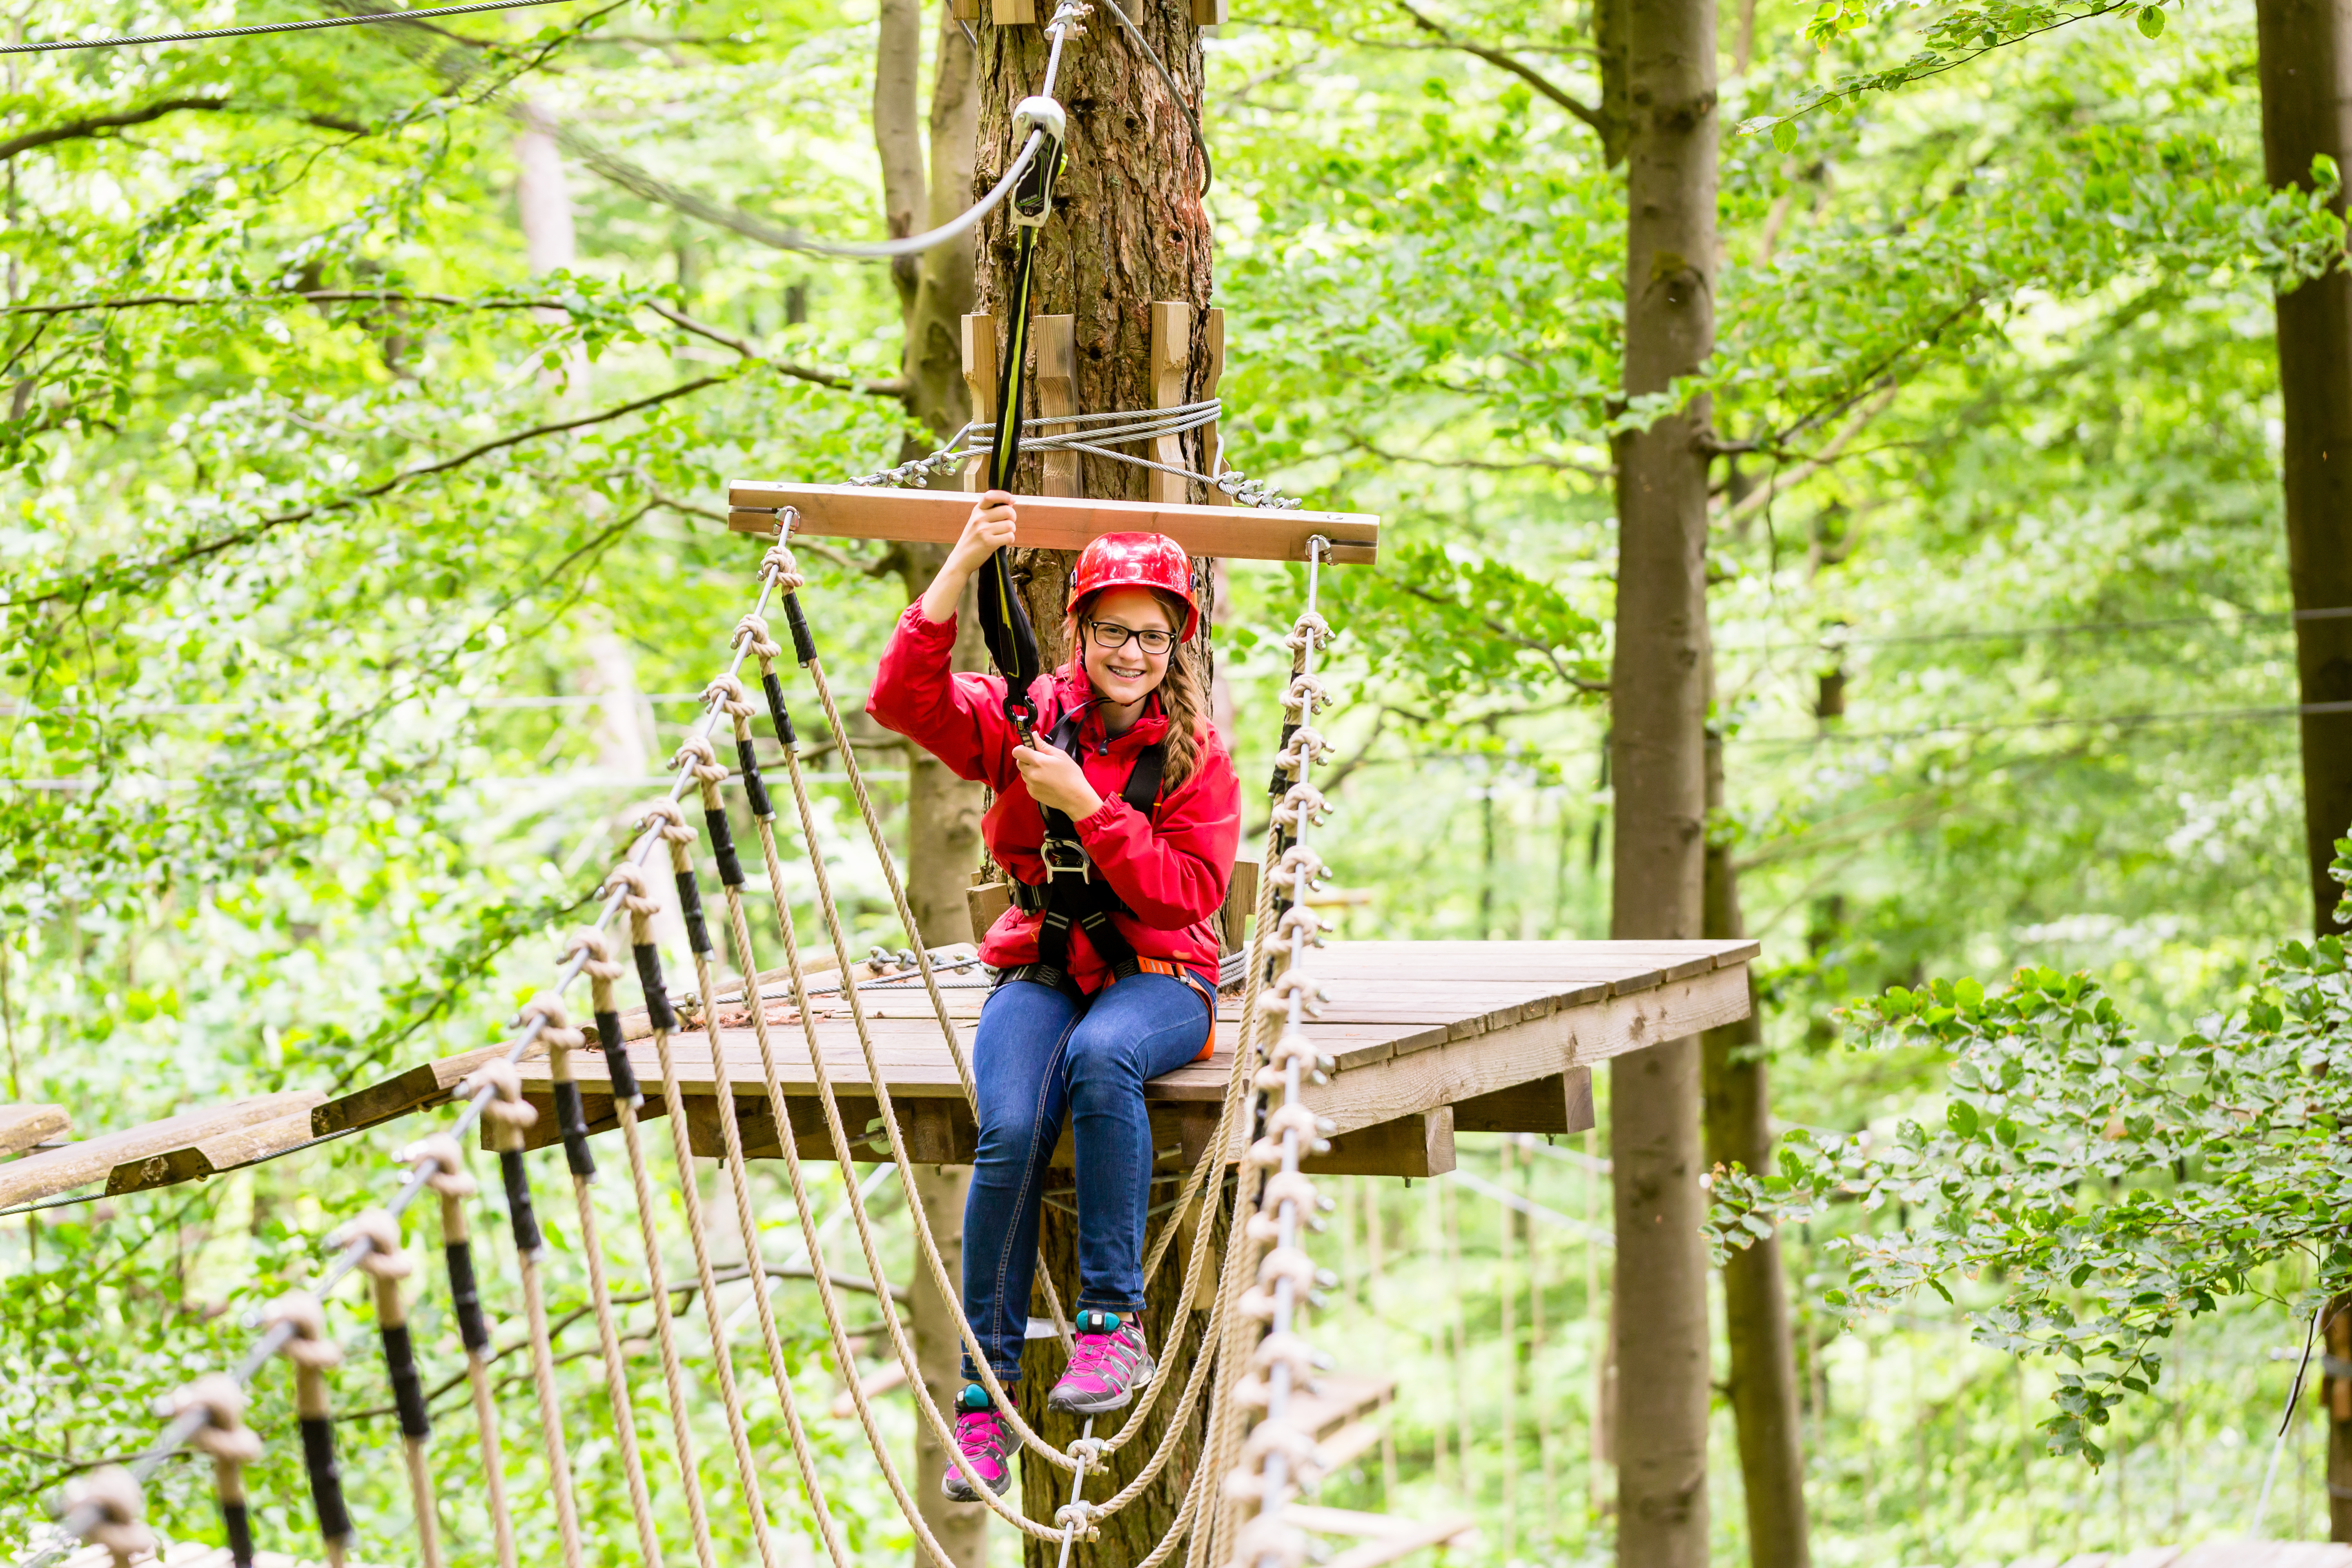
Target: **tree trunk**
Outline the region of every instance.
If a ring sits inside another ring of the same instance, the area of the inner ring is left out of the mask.
[[[1692,405],[1616,441],[1620,534],[1612,713],[1614,816],[1612,934],[1625,939],[1690,939],[1702,932],[1704,736],[1708,658],[1705,595],[1708,408]],[[1619,1561],[1649,1568],[1703,1568],[1707,1557],[1706,1426],[1710,1384],[1706,1263],[1701,1239],[1699,1041],[1685,1038],[1619,1058],[1612,1066],[1611,1127],[1617,1261]],[[1629,396],[1660,393],[1701,364],[1712,348],[1712,278],[1717,258],[1716,29],[1713,0],[1633,0],[1628,8],[1626,65],[1630,112],[1625,388]]]
[[[2295,610],[2299,701],[2305,706],[2352,704],[2352,284],[2339,269],[2303,284],[2275,300],[2276,334],[2284,414],[2284,478],[2291,588]],[[2266,173],[2273,185],[2310,187],[2314,156],[2325,155],[2344,168],[2352,151],[2352,20],[2345,0],[2260,0],[2256,7]],[[2334,913],[2342,892],[2327,875],[2335,840],[2352,831],[2352,707],[2330,713],[2305,712],[2301,721],[2307,868],[2319,932],[2352,930]],[[2347,1503],[2337,1503],[2338,1540],[2346,1539]]]
[[[1192,306],[1189,401],[1202,384],[1212,282],[1211,226],[1198,191],[1202,173],[1181,106],[1171,102],[1152,65],[1129,44],[1117,23],[1098,16],[1066,47],[1056,94],[1068,114],[1067,163],[1057,184],[1054,215],[1039,236],[1032,301],[1035,314],[1073,316],[1076,409],[1092,412],[1153,407],[1150,341],[1153,303],[1177,300]],[[977,189],[993,182],[1008,162],[1012,109],[1042,82],[1048,45],[1042,26],[981,25]],[[1103,1525],[1101,1541],[1084,1550],[1093,1563],[1136,1562],[1171,1523],[1199,1450],[1198,1421],[1183,1449],[1146,1494]],[[1065,656],[1064,605],[1072,557],[1064,552],[1019,551],[1014,569],[1048,668]],[[1193,104],[1199,102],[1202,79],[1200,36],[1189,5],[1171,0],[1138,0],[1131,14]],[[1191,1364],[1177,1294],[1181,1259],[1172,1256],[1149,1288],[1145,1328],[1160,1360],[1160,1376],[1181,1383]],[[1015,235],[1003,208],[983,226],[976,275],[978,310],[1001,317],[1013,280]],[[1044,1397],[1062,1368],[1059,1344],[1044,1339],[1031,1343],[1021,1393],[1024,1413],[1049,1438],[1065,1443],[1077,1436],[1077,1423],[1044,1415]],[[1072,1215],[1049,1206],[1041,1227],[1041,1258],[1067,1305],[1076,1299],[1076,1228]],[[1141,498],[1145,469],[1087,456],[1078,462],[1078,494],[1101,498]],[[1126,1484],[1150,1457],[1166,1412],[1156,1407],[1148,1436],[1122,1448],[1087,1487],[1097,1502]],[[1048,1518],[1068,1500],[1066,1473],[1024,1460],[1023,1502],[1031,1517]],[[1042,466],[1034,455],[1024,458],[1013,487],[1022,493],[1042,493]],[[1051,1564],[1053,1549],[1026,1542],[1029,1568]],[[999,417],[1037,417],[1034,389],[1018,410],[999,410]],[[1201,467],[1198,432],[1183,438],[1187,465]],[[1035,0],[1040,23],[1051,16],[1052,0]]]
[[[1736,1420],[1748,1530],[1750,1568],[1810,1568],[1811,1559],[1795,1364],[1780,1244],[1777,1233],[1729,1255],[1723,1268],[1729,1362],[1729,1395]],[[1750,1016],[1702,1036],[1706,1160],[1715,1168],[1736,1163],[1755,1173],[1769,1171],[1772,1136],[1757,989],[1750,969]],[[1706,850],[1704,933],[1712,939],[1745,936],[1734,865],[1727,847],[1710,843]],[[1710,731],[1706,744],[1708,805],[1711,811],[1723,804],[1721,737]]]

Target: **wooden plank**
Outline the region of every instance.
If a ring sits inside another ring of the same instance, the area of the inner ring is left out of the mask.
[[[1342,1132],[1444,1105],[1454,1105],[1533,1079],[1736,1021],[1748,1014],[1748,990],[1745,970],[1735,967],[1591,1005],[1562,1010],[1540,1019],[1422,1050],[1336,1075],[1328,1082],[1306,1088],[1307,1103],[1336,1122]]]
[[[1076,414],[1074,315],[1053,315],[1033,318],[1030,332],[1037,353],[1035,376],[1040,417]],[[1079,497],[1079,455],[1073,451],[1047,449],[1041,453],[1042,476],[1040,486],[1043,494],[1053,497]],[[1065,433],[1076,427],[1065,423],[1044,426],[1045,435]]]
[[[0,1106],[0,1155],[15,1154],[70,1130],[70,1115],[61,1105],[40,1103],[12,1103]]]
[[[282,1117],[216,1133],[176,1148],[116,1164],[109,1174],[106,1193],[112,1195],[173,1185],[208,1177],[271,1159],[312,1141],[310,1107],[301,1107]]]
[[[1165,409],[1183,404],[1192,359],[1192,308],[1188,301],[1152,301],[1150,315],[1149,365],[1154,408]],[[1146,499],[1156,503],[1183,503],[1189,501],[1192,481],[1179,475],[1146,468]],[[1182,437],[1179,436],[1155,437],[1146,456],[1152,461],[1181,468],[1185,467]]]
[[[482,1047],[472,1051],[424,1063],[347,1094],[315,1104],[311,1113],[312,1136],[322,1136],[372,1126],[445,1100],[457,1081],[488,1060],[503,1054],[509,1047],[503,1043]],[[544,1047],[533,1045],[525,1061],[544,1058]],[[575,1053],[575,1061],[594,1056],[593,1052]]]
[[[1309,536],[1320,534],[1332,542],[1331,562],[1340,564],[1370,564],[1377,559],[1379,519],[1367,514],[1033,496],[1019,499],[1021,545],[1075,552],[1102,534],[1123,531],[1158,531],[1177,540],[1191,554],[1279,561],[1304,561]],[[772,538],[776,524],[772,510],[787,505],[797,509],[796,535],[950,543],[960,537],[971,505],[968,497],[952,491],[739,480],[730,484],[730,529]]]
[[[992,0],[992,22],[996,26],[1034,26],[1038,21],[1034,0]]]
[[[1302,1160],[1301,1168],[1315,1174],[1386,1175],[1412,1178],[1439,1175],[1456,1168],[1453,1108],[1442,1105],[1342,1132],[1332,1138],[1329,1152]]]
[[[1244,951],[1248,941],[1250,920],[1255,911],[1258,888],[1259,867],[1255,859],[1238,857],[1233,868],[1227,894],[1219,914],[1222,952],[1235,952]]]
[[[1223,310],[1213,307],[1204,313],[1202,339],[1202,365],[1198,396],[1204,401],[1217,398],[1225,365],[1225,324]],[[1221,473],[1223,458],[1220,421],[1211,421],[1201,431],[1202,471],[1214,478]],[[1224,21],[1225,0],[1194,0],[1195,25],[1209,25]],[[1234,497],[1212,484],[1207,489],[1206,503],[1213,506],[1234,506]],[[1205,9],[1215,14],[1204,20],[1202,12]]]
[[[0,1207],[49,1196],[108,1179],[116,1165],[182,1147],[205,1138],[310,1110],[326,1098],[317,1090],[295,1090],[253,1097],[188,1112],[47,1152],[0,1167]]]
[[[970,395],[974,423],[992,424],[996,416],[995,404],[999,389],[999,350],[993,316],[984,314],[966,314],[961,317],[961,369]],[[968,493],[984,490],[989,458],[984,450],[966,461],[961,489]],[[1034,0],[1013,0],[1030,11],[1026,20],[1034,23]],[[750,503],[736,500],[734,487],[730,486],[730,508]],[[1002,26],[1004,0],[998,0],[997,21]],[[805,516],[797,529],[807,531]],[[738,526],[730,510],[730,528]],[[772,531],[772,519],[767,526]]]
[[[1327,1433],[1387,1405],[1394,1394],[1395,1378],[1349,1373],[1329,1373],[1318,1377],[1307,1389],[1292,1394],[1289,1414],[1292,1421],[1319,1440]]]
[[[1223,25],[1227,19],[1228,0],[1192,0],[1192,19],[1196,26],[1210,26]]]

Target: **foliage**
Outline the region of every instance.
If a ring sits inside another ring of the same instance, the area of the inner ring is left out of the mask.
[[[2000,1280],[2001,1301],[1976,1319],[1978,1342],[2014,1352],[2064,1356],[2080,1370],[2063,1373],[2047,1429],[2053,1451],[2104,1458],[2095,1435],[2126,1394],[2147,1394],[2163,1370],[2162,1344],[2183,1319],[2214,1311],[2221,1298],[2260,1290],[2270,1270],[2290,1254],[2313,1261],[2315,1296],[2352,1285],[2352,1246],[2339,1222],[2352,1188],[2342,1133],[2352,1121],[2352,972],[2341,937],[2282,943],[2242,1009],[2176,1039],[2143,1037],[2090,976],[2031,968],[1992,994],[1971,978],[1895,989],[1853,1006],[1855,1022],[1882,1046],[1931,1045],[1949,1060],[1941,1127],[1904,1121],[1890,1149],[1871,1139],[1789,1135],[1773,1173],[1718,1172],[1716,1225],[1719,1244],[1742,1247],[1780,1223],[1810,1221],[1829,1204],[1858,1203],[1865,1214],[1899,1203],[1916,1218],[1893,1232],[1847,1237],[1848,1283],[1824,1299],[1853,1312],[1886,1309],[1924,1287],[1951,1300],[1953,1276]],[[2352,839],[2345,840],[2335,869],[2352,887]]]

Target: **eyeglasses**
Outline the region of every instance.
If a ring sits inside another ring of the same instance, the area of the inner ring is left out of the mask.
[[[1132,637],[1145,654],[1155,657],[1168,654],[1176,639],[1172,633],[1156,628],[1139,630],[1107,621],[1095,620],[1086,623],[1098,647],[1108,649],[1120,648]]]

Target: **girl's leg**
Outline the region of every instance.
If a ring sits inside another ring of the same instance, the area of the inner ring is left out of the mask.
[[[1097,994],[1069,1038],[1062,1067],[1073,1124],[1079,1215],[1079,1308],[1134,1314],[1142,1308],[1141,1259],[1155,1152],[1141,1088],[1146,1081],[1192,1061],[1207,1037],[1211,1018],[1207,1001],[1196,989],[1171,976],[1144,973],[1121,980]]]
[[[1066,1101],[1060,1062],[1080,1005],[1053,987],[1015,980],[997,987],[985,1001],[974,1040],[973,1068],[978,1101],[978,1145],[963,1226],[963,1307],[998,1378],[1009,1385],[1019,1378],[1035,1255],[1039,1208],[1047,1162],[1059,1135]],[[966,1379],[978,1377],[967,1349],[962,1364]]]

